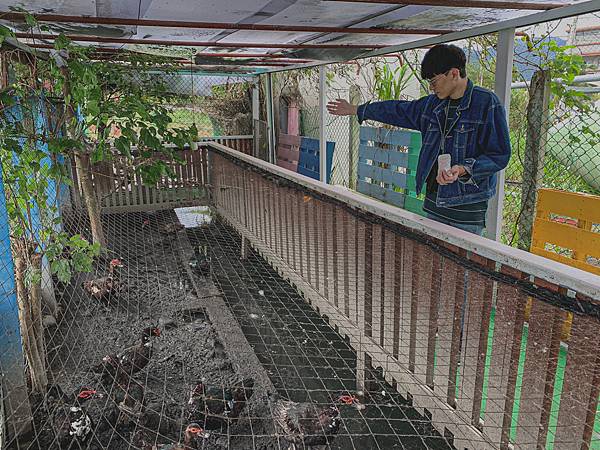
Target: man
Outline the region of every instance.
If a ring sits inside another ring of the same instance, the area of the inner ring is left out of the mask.
[[[494,93],[474,85],[466,76],[466,57],[461,49],[453,45],[441,44],[433,47],[426,54],[421,65],[421,77],[428,81],[433,94],[414,101],[386,101],[353,105],[342,99],[330,102],[327,106],[329,113],[336,115],[357,115],[359,122],[373,120],[401,127],[417,130],[422,133],[422,145],[416,173],[416,189],[419,194],[425,186],[424,210],[429,218],[479,235],[483,233],[488,200],[495,195],[498,172],[506,167],[510,158],[511,149],[505,111]],[[450,154],[452,167],[448,170],[438,170],[438,157],[442,154]]]

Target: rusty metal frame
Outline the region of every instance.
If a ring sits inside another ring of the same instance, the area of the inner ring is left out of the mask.
[[[146,26],[153,27],[182,28],[226,30],[266,31],[277,32],[305,32],[328,33],[363,34],[394,35],[404,35],[408,34],[421,35],[437,35],[449,33],[453,30],[442,30],[407,28],[403,29],[346,27],[306,26],[284,25],[256,24],[228,23],[192,21],[160,20],[152,19],[138,19],[115,17],[102,17],[76,16],[49,14],[34,14],[35,19],[39,22],[70,23],[106,25]],[[0,12],[0,19],[21,22],[25,22],[25,14],[16,12]]]
[[[265,53],[211,53],[201,52],[194,54],[194,57],[221,58],[227,58],[250,59],[259,58],[273,60],[282,60],[279,62],[290,62],[297,63],[315,61],[310,59],[298,59],[281,54]],[[116,54],[124,52],[125,49],[105,47],[95,47],[93,52]],[[52,49],[55,47],[50,44],[42,44],[35,43],[27,45],[30,47],[40,49]],[[185,63],[190,63],[186,59]]]
[[[202,47],[246,48],[298,49],[338,49],[342,48],[355,49],[384,49],[387,45],[367,44],[315,44],[255,43],[196,41],[163,40],[153,39],[123,38],[114,38],[94,36],[76,35],[67,35],[66,37],[75,42],[105,43],[124,44],[170,45],[175,46]],[[17,32],[15,37],[27,39],[54,40],[58,35],[50,34],[27,33]]]
[[[414,5],[419,6],[446,7],[476,8],[495,9],[537,10],[541,11],[558,8],[570,5],[565,3],[543,3],[527,2],[505,1],[473,0],[324,0],[327,1],[335,1],[352,2],[374,4]]]

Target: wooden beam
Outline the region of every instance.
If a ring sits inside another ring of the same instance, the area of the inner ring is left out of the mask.
[[[263,48],[286,49],[382,49],[387,45],[365,44],[295,44],[275,43],[271,44],[259,43],[243,43],[196,41],[163,40],[151,39],[123,38],[114,38],[94,36],[74,35],[68,35],[67,37],[75,42],[107,43],[126,44],[142,44],[153,45],[176,46],[201,47],[247,48]],[[14,34],[19,38],[51,40],[55,39],[58,35],[48,34],[23,33],[19,32]]]
[[[363,34],[404,35],[438,35],[448,33],[453,30],[426,29],[408,28],[403,29],[347,27],[304,26],[290,25],[254,24],[207,22],[125,18],[115,17],[98,17],[45,14],[33,14],[38,22],[69,23],[107,25],[142,26],[155,27],[180,28],[200,29],[233,30],[288,32],[293,32]],[[0,19],[21,22],[25,21],[25,13],[11,12],[0,12]]]
[[[474,8],[501,9],[530,10],[549,10],[566,6],[569,4],[553,3],[541,3],[526,2],[504,1],[474,0],[323,0],[326,1],[351,2],[378,4],[414,5],[423,6]]]

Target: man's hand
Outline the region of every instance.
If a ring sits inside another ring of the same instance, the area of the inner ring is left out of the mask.
[[[330,102],[326,106],[329,113],[333,115],[339,115],[343,116],[350,115],[357,115],[357,105],[352,105],[347,101],[343,99],[337,99]]]
[[[449,171],[443,171],[439,170],[437,175],[436,180],[440,185],[445,185],[453,183],[460,177],[467,173],[465,168],[461,165],[453,165]]]

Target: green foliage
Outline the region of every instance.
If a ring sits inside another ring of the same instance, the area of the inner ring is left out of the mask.
[[[386,63],[382,66],[376,66],[375,71],[375,92],[379,100],[399,100],[403,98],[403,92],[406,87],[414,75],[408,64],[403,64],[392,69]]]
[[[54,180],[58,186],[69,181],[64,165],[56,163],[60,158],[87,155],[93,162],[111,159],[115,153],[128,157],[147,184],[155,183],[162,177],[172,175],[168,163],[176,158],[169,144],[181,147],[195,140],[198,133],[194,125],[186,128],[175,126],[163,99],[165,90],[157,74],[177,70],[177,66],[160,57],[123,52],[108,60],[95,55],[93,48],[76,46],[62,33],[56,38],[49,58],[32,58],[26,65],[11,58],[12,84],[0,94],[0,162],[2,166],[13,246],[31,263],[32,253],[39,253],[48,258],[51,270],[62,282],[67,282],[74,271],[91,271],[93,261],[100,251],[99,245],[90,243],[80,235],[72,236],[62,231],[57,202],[58,193],[49,187],[49,180]],[[33,16],[20,8],[12,8],[25,13],[25,22],[33,33],[41,30]],[[26,281],[32,283],[40,282],[39,271],[30,264],[26,268]],[[17,103],[22,116],[19,120],[7,120],[7,111],[14,111]],[[42,109],[53,120],[41,127],[38,119]],[[7,27],[0,27],[0,39],[14,35]],[[48,98],[61,98],[59,103],[51,103]]]
[[[91,270],[94,257],[98,256],[100,252],[100,246],[97,244],[91,244],[79,235],[68,236],[65,232],[60,232],[55,235],[55,239],[50,243],[46,249],[46,253],[51,263],[51,269],[57,276],[61,282],[66,283],[70,280],[71,276],[74,271],[89,271]],[[67,258],[63,257],[66,255],[70,256]]]
[[[4,41],[6,37],[14,37],[14,33],[8,28],[2,25],[0,25],[0,46],[2,46],[2,44]]]
[[[43,99],[33,98],[22,99],[17,103],[16,99],[4,93],[0,97],[4,112],[1,120],[0,135],[0,159],[13,247],[18,250],[20,255],[28,260],[34,252],[44,255],[49,259],[51,271],[63,282],[68,282],[73,271],[91,271],[93,258],[99,254],[99,247],[91,244],[78,235],[69,237],[65,232],[61,231],[61,221],[56,200],[58,193],[50,188],[49,180],[55,180],[57,185],[69,182],[64,166],[56,163],[56,158],[47,155],[43,148],[47,137],[44,129],[38,125],[39,117],[43,110],[53,106]],[[27,285],[39,283],[42,275],[33,265],[27,264],[25,274],[25,281]],[[65,241],[73,242],[68,246],[61,246],[60,251],[56,251],[58,244]],[[22,120],[8,120],[11,116]]]
[[[570,52],[575,46],[560,46],[554,40],[546,39],[534,43],[530,36],[526,35],[521,38],[526,44],[529,52],[538,58],[539,62],[535,68],[539,70],[547,71],[552,81],[550,85],[551,90],[550,111],[555,112],[561,110],[574,111],[584,122],[594,110],[594,100],[591,95],[570,88],[574,85],[575,77],[584,73],[586,69],[586,64],[582,56],[575,52]],[[571,145],[579,145],[583,140],[595,142],[597,137],[589,127],[584,127],[576,133],[570,133],[568,137]],[[559,119],[564,120],[568,118],[561,114]]]
[[[532,44],[529,36],[525,35],[522,39],[527,45],[529,52],[539,57],[541,61],[537,69],[549,71],[552,79],[551,85],[552,95],[553,93],[551,107],[553,110],[561,101],[567,108],[575,108],[585,111],[589,111],[591,106],[588,95],[584,93],[568,89],[574,82],[575,77],[585,72],[586,64],[582,56],[576,53],[569,52],[576,47],[572,46],[560,46],[553,40],[545,40],[536,45]]]
[[[124,52],[120,57],[120,61],[96,59],[90,49],[76,46],[62,34],[55,42],[56,51],[46,65],[38,61],[38,73],[43,74],[44,78],[53,80],[52,94],[63,97],[65,105],[64,113],[58,122],[66,127],[66,136],[56,138],[52,148],[69,155],[74,152],[88,153],[94,162],[110,159],[114,148],[123,156],[130,158],[146,183],[152,184],[157,182],[160,176],[168,175],[165,163],[157,154],[162,154],[168,159],[173,159],[173,151],[166,148],[170,143],[180,148],[196,140],[198,132],[194,124],[186,128],[173,126],[173,120],[164,101],[165,87],[157,76],[158,72],[172,72],[177,68],[162,57]],[[131,151],[133,146],[137,146],[137,153]]]

